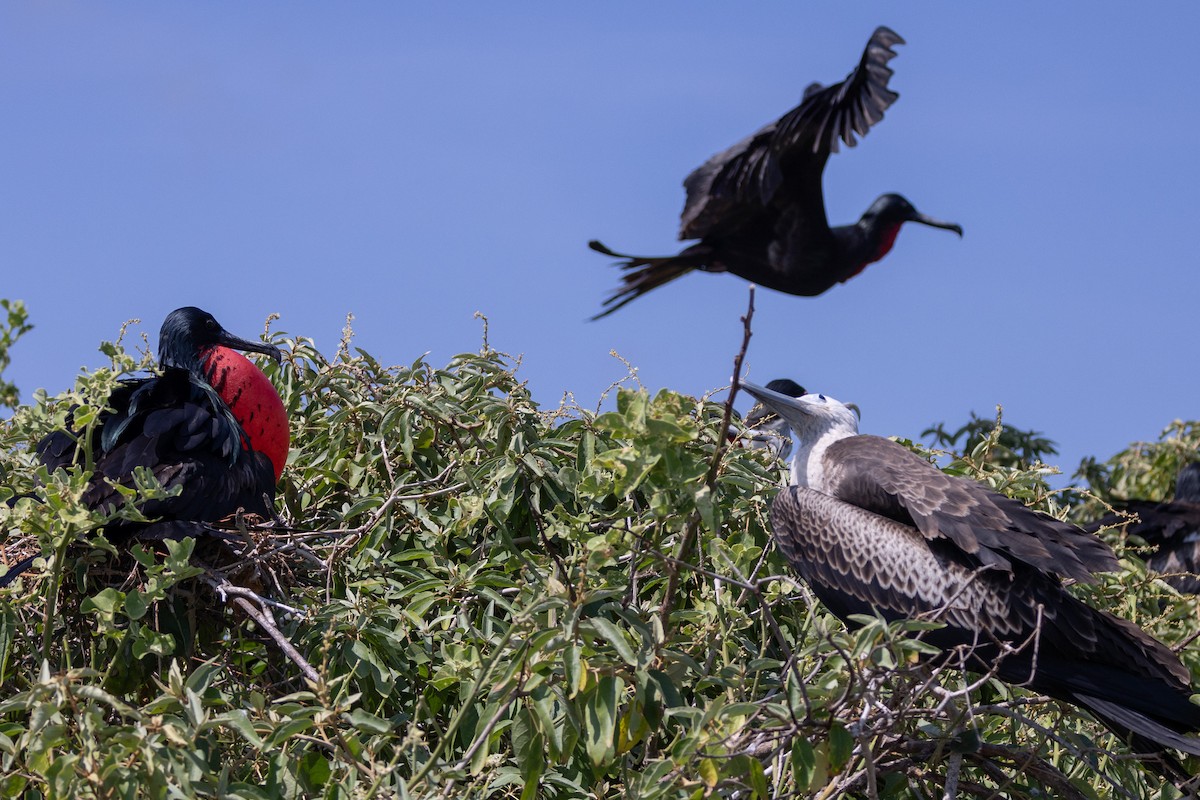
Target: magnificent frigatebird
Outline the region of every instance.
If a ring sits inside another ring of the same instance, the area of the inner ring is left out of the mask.
[[[848,406],[815,393],[795,398],[743,381],[741,387],[785,418],[797,441],[789,486],[779,492],[772,506],[772,525],[780,550],[828,608],[848,623],[850,615],[879,613],[889,620],[928,618],[945,624],[926,634],[927,640],[944,651],[964,647],[969,667],[1086,709],[1141,753],[1151,753],[1148,764],[1180,780],[1186,775],[1167,748],[1200,755],[1200,740],[1184,734],[1200,730],[1200,707],[1189,702],[1191,674],[1170,649],[1132,623],[1084,604],[1065,590],[1061,579],[1093,582],[1092,572],[1118,570],[1116,555],[1099,538],[965,479],[949,476],[899,444],[879,437],[857,434],[857,419]]]
[[[208,313],[192,306],[171,311],[162,324],[159,341],[160,375],[122,382],[108,397],[107,406],[89,435],[94,471],[81,500],[90,509],[113,510],[125,502],[116,486],[132,486],[134,469],[147,468],[167,491],[179,487],[177,494],[147,501],[140,506],[141,514],[155,521],[148,524],[115,519],[104,528],[109,541],[120,541],[135,535],[159,538],[201,534],[209,530],[203,523],[217,522],[241,510],[266,517],[273,516],[275,489],[289,450],[289,429],[283,402],[266,376],[238,350],[261,353],[280,360],[281,352],[269,344],[241,339],[230,334]],[[82,462],[79,430],[61,430],[48,435],[37,444],[38,455],[50,471]],[[39,556],[34,556],[14,565],[0,579],[0,587],[8,584]]]
[[[1149,569],[1163,576],[1163,580],[1181,593],[1200,594],[1200,463],[1190,463],[1181,470],[1177,477],[1174,500],[1160,502],[1136,500],[1115,504],[1125,514],[1109,514],[1086,528],[1093,531],[1110,526],[1125,524],[1126,533],[1138,536],[1157,550],[1145,561]],[[1132,520],[1127,516],[1135,512],[1138,519]]]
[[[815,296],[853,277],[889,252],[904,222],[916,222],[961,233],[961,226],[920,214],[905,197],[891,193],[880,196],[855,224],[831,228],[827,220],[822,188],[822,173],[830,153],[838,151],[838,140],[855,147],[855,135],[864,136],[898,97],[887,85],[892,72],[886,63],[897,54],[890,48],[905,41],[887,27],[879,27],[872,35],[856,68],[841,82],[828,87],[809,85],[799,106],[747,138],[709,159],[684,180],[687,197],[681,217],[679,240],[701,239],[676,255],[664,257],[633,256],[612,251],[596,240],[588,244],[594,250],[623,260],[622,286],[602,303],[607,308],[592,319],[604,317],[647,292],[694,269],[709,272],[729,272],[763,286],[794,295]]]

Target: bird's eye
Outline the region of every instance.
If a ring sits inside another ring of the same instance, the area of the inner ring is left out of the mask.
[[[822,394],[817,395],[822,402],[826,402],[826,397]]]

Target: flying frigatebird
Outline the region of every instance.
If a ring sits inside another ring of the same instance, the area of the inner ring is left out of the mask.
[[[794,295],[815,296],[859,274],[866,266],[883,258],[890,250],[903,223],[916,222],[962,234],[961,226],[923,215],[904,197],[891,193],[878,197],[855,225],[829,227],[822,192],[822,173],[829,155],[838,150],[838,140],[855,147],[855,135],[864,136],[899,96],[887,87],[892,71],[886,63],[897,54],[890,48],[905,41],[889,28],[881,26],[874,31],[856,68],[841,82],[828,87],[810,84],[800,105],[754,134],[708,160],[684,180],[687,197],[681,217],[679,240],[700,239],[674,256],[648,257],[617,253],[595,240],[588,244],[594,250],[623,260],[622,286],[604,301],[606,308],[592,319],[604,317],[644,294],[692,270],[732,273],[763,286]]]
[[[968,667],[1082,707],[1148,757],[1147,764],[1178,780],[1188,777],[1168,748],[1200,755],[1200,740],[1186,734],[1200,730],[1200,707],[1189,703],[1191,674],[1170,649],[1129,621],[1090,607],[1064,590],[1063,579],[1092,583],[1094,572],[1118,570],[1116,555],[1099,538],[964,479],[945,474],[897,442],[857,433],[857,417],[842,403],[813,393],[796,399],[744,381],[740,386],[784,417],[797,441],[789,486],[780,491],[772,505],[772,529],[782,553],[832,612],[848,623],[850,615],[879,613],[888,620],[928,618],[945,624],[924,636],[942,651],[965,648]]]
[[[1149,569],[1162,575],[1164,581],[1181,593],[1200,594],[1200,463],[1191,463],[1182,468],[1177,477],[1174,499],[1161,502],[1133,500],[1115,505],[1125,514],[1109,514],[1085,528],[1092,531],[1125,523],[1125,533],[1137,535],[1157,550],[1145,560]],[[1127,516],[1136,512],[1137,520],[1131,521]]]
[[[237,350],[261,353],[279,360],[282,353],[272,345],[241,339],[227,332],[211,314],[191,306],[171,311],[162,324],[159,341],[160,375],[122,382],[109,396],[106,408],[89,434],[94,471],[81,500],[89,509],[114,510],[125,502],[115,485],[132,486],[135,468],[148,468],[165,490],[180,488],[179,494],[146,501],[139,509],[152,523],[113,519],[104,531],[111,542],[135,537],[177,538],[211,531],[204,523],[218,522],[241,510],[266,517],[273,516],[275,487],[284,467],[290,443],[288,423],[283,403],[265,374]],[[82,462],[81,431],[61,430],[49,434],[37,444],[38,455],[50,471]],[[10,567],[0,579],[0,587],[9,584],[38,557],[34,555]]]

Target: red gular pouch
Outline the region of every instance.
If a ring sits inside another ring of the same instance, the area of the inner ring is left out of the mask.
[[[264,373],[243,354],[227,347],[216,344],[203,357],[206,378],[241,426],[245,436],[243,447],[263,453],[272,462],[276,482],[280,479],[290,446],[290,432],[285,408],[279,394]]]

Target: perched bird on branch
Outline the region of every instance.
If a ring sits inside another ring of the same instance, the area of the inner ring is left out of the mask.
[[[122,382],[111,394],[96,424],[88,430],[62,430],[47,435],[37,446],[38,455],[50,471],[81,463],[89,449],[94,469],[82,501],[88,508],[112,511],[125,503],[117,487],[133,487],[135,469],[146,468],[166,490],[178,489],[178,493],[146,501],[139,510],[151,523],[114,519],[105,526],[106,536],[115,543],[132,538],[179,538],[211,532],[208,525],[241,511],[272,518],[276,484],[282,472],[290,445],[287,415],[280,397],[263,372],[238,351],[257,352],[279,360],[282,353],[272,345],[238,338],[224,329],[211,314],[190,306],[170,312],[161,327],[158,350],[160,375]],[[39,556],[34,555],[10,567],[0,579],[0,587],[9,584]]]
[[[1146,559],[1148,569],[1162,575],[1164,581],[1181,593],[1200,594],[1200,463],[1192,463],[1185,466],[1177,477],[1174,500],[1165,501],[1133,500],[1116,504],[1116,508],[1123,513],[1109,514],[1086,528],[1092,531],[1124,523],[1126,533],[1136,535],[1155,548],[1155,552]],[[1130,514],[1136,514],[1136,519],[1131,519]]]
[[[700,239],[674,256],[650,257],[617,253],[596,240],[589,243],[591,249],[623,260],[622,286],[604,301],[605,310],[592,319],[604,317],[646,293],[690,271],[729,272],[760,285],[794,295],[815,296],[855,276],[889,252],[904,222],[916,222],[962,234],[961,226],[919,213],[907,199],[893,192],[879,196],[856,223],[831,228],[827,220],[822,187],[822,173],[830,153],[837,152],[839,140],[853,147],[899,96],[888,88],[893,47],[904,40],[887,27],[879,27],[872,35],[857,67],[841,82],[828,87],[810,84],[799,106],[747,138],[709,159],[684,180],[687,197],[681,220],[679,240]]]
[[[923,635],[947,657],[957,648],[968,667],[1086,709],[1146,757],[1148,765],[1177,781],[1189,777],[1170,750],[1200,755],[1200,739],[1187,735],[1200,730],[1200,707],[1191,703],[1191,674],[1170,649],[1131,622],[1087,605],[1064,590],[1063,579],[1092,583],[1094,572],[1118,570],[1114,552],[1099,538],[965,479],[949,476],[899,444],[879,437],[858,434],[855,413],[838,401],[814,393],[795,398],[744,381],[740,386],[784,418],[796,438],[790,485],[779,492],[772,505],[772,529],[782,553],[832,612],[848,623],[851,615],[878,613],[888,620],[925,619],[945,624]]]

